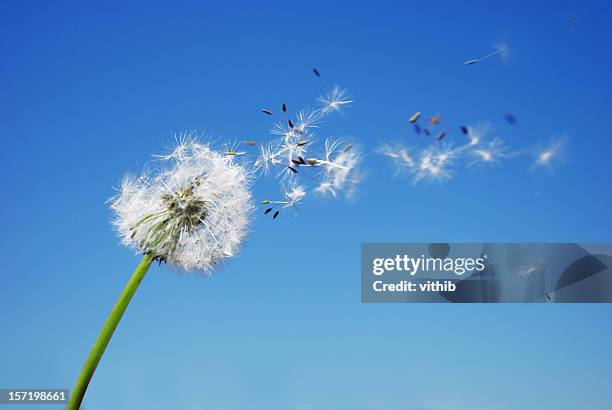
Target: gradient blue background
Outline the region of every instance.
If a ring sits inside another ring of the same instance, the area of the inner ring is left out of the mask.
[[[88,351],[138,258],[120,245],[109,223],[111,215],[106,203],[125,172],[138,172],[152,155],[171,145],[176,132],[195,128],[223,141],[231,138],[265,140],[271,119],[258,111],[286,102],[291,110],[310,104],[315,96],[337,83],[350,89],[357,103],[326,123],[324,135],[352,137],[368,152],[365,179],[355,201],[310,200],[296,219],[287,215],[274,222],[257,212],[252,233],[241,255],[210,279],[175,273],[165,266],[153,268],[136,295],[116,333],[86,395],[86,409],[254,409],[332,410],[482,409],[608,409],[612,407],[611,305],[360,305],[359,252],[361,242],[490,241],[610,241],[611,123],[611,8],[608,2],[426,2],[398,3],[302,2],[139,4],[39,3],[4,1],[0,5],[0,165],[3,197],[0,203],[0,387],[72,387]],[[512,110],[530,139],[545,142],[554,135],[569,134],[568,161],[554,173],[527,171],[531,159],[519,158],[498,169],[464,171],[448,184],[411,187],[408,180],[392,178],[392,166],[372,152],[380,143],[416,139],[405,120],[415,111],[442,112],[447,125],[491,120],[508,143],[519,148],[526,143],[499,115]],[[464,60],[486,54],[495,40],[506,40],[513,50],[510,60],[463,66]],[[274,181],[255,186],[258,200],[277,192]],[[564,26],[568,16],[577,17],[571,29]],[[321,69],[321,79],[311,74],[312,66]]]

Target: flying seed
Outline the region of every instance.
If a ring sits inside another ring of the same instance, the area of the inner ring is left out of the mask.
[[[426,135],[429,136],[431,135],[430,131],[426,128],[423,129],[423,130]]]
[[[444,138],[446,135],[446,131],[443,131],[439,133],[437,139],[440,140],[444,139]]]
[[[302,156],[298,156],[298,160],[300,164],[305,164],[305,161],[303,157]]]
[[[311,158],[307,159],[307,161],[309,165],[315,165],[317,163],[317,159],[315,158]]]
[[[417,134],[420,134],[421,132],[421,127],[416,123],[414,123],[414,128]]]
[[[273,115],[273,114],[270,110],[264,109],[261,110],[261,111],[266,114],[269,115]]]
[[[269,208],[265,210],[264,214],[267,214],[272,211],[272,208]]]
[[[297,146],[302,146],[307,144],[309,142],[305,140],[302,140],[297,142]]]
[[[312,70],[314,74],[318,77],[322,76],[321,75],[318,69],[317,68],[313,68]]]
[[[287,104],[283,103],[281,108],[282,110],[282,112],[286,112],[286,105]]]
[[[342,151],[347,152],[352,149],[353,145],[354,144],[348,144],[344,149],[344,150]]]
[[[469,60],[465,62],[464,61],[464,65],[472,65],[477,63],[480,61],[477,59],[471,59],[473,60]]]
[[[289,169],[293,172],[297,174],[298,172],[296,169],[291,166],[288,166]]]
[[[236,156],[237,154],[237,152],[233,151],[227,151],[226,150],[225,155],[232,156]]]
[[[296,165],[300,165],[301,164],[300,161],[293,159],[291,159],[292,163]]]
[[[460,128],[461,132],[465,135],[468,135],[469,133],[469,131],[467,127],[465,126],[460,126]]]
[[[293,129],[294,127],[294,126],[291,120],[288,120],[288,123],[289,127]]]
[[[441,114],[436,114],[436,115],[429,117],[429,121],[432,126],[438,125],[440,122],[441,118]]]
[[[504,119],[511,125],[515,125],[516,123],[516,117],[511,113],[507,113],[503,114]]]
[[[416,123],[420,117],[421,116],[421,112],[417,112],[411,116],[409,120],[410,123]]]
[[[273,216],[273,219],[276,219],[278,216],[280,212],[281,211],[276,211]]]
[[[263,200],[262,199],[261,204],[270,204],[270,201],[268,200]]]
[[[255,146],[256,144],[256,142],[252,140],[247,140],[243,141],[243,144],[251,146]]]

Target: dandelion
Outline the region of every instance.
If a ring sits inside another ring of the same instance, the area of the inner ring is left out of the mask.
[[[344,105],[349,104],[353,102],[350,97],[347,91],[340,87],[336,86],[326,94],[319,97],[318,96],[318,100],[321,104],[321,113],[326,114],[336,111],[340,111]]]
[[[113,223],[121,238],[122,243],[144,254],[143,259],[133,274],[107,320],[83,368],[69,399],[68,410],[78,409],[91,378],[128,304],[153,261],[166,262],[183,271],[199,271],[206,274],[227,258],[236,254],[247,232],[252,207],[251,194],[249,188],[249,172],[232,157],[213,150],[207,145],[199,143],[188,134],[183,134],[177,147],[169,154],[158,157],[159,172],[153,173],[146,171],[139,177],[128,176],[124,178],[118,195],[110,201],[115,217]]]

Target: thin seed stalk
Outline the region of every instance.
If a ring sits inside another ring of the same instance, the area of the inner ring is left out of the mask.
[[[94,373],[114,332],[126,309],[136,291],[153,261],[153,255],[147,252],[129,280],[112,310],[101,331],[83,367],[73,390],[70,394],[67,410],[78,410],[80,406],[87,388]]]

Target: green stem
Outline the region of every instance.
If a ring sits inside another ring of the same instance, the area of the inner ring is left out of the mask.
[[[67,406],[67,410],[78,410],[80,406],[87,388],[99,362],[116,328],[133,296],[153,261],[152,254],[145,254],[142,260],[132,275],[116,303],[112,311],[104,325],[82,369],[73,391],[69,394],[69,401]]]

